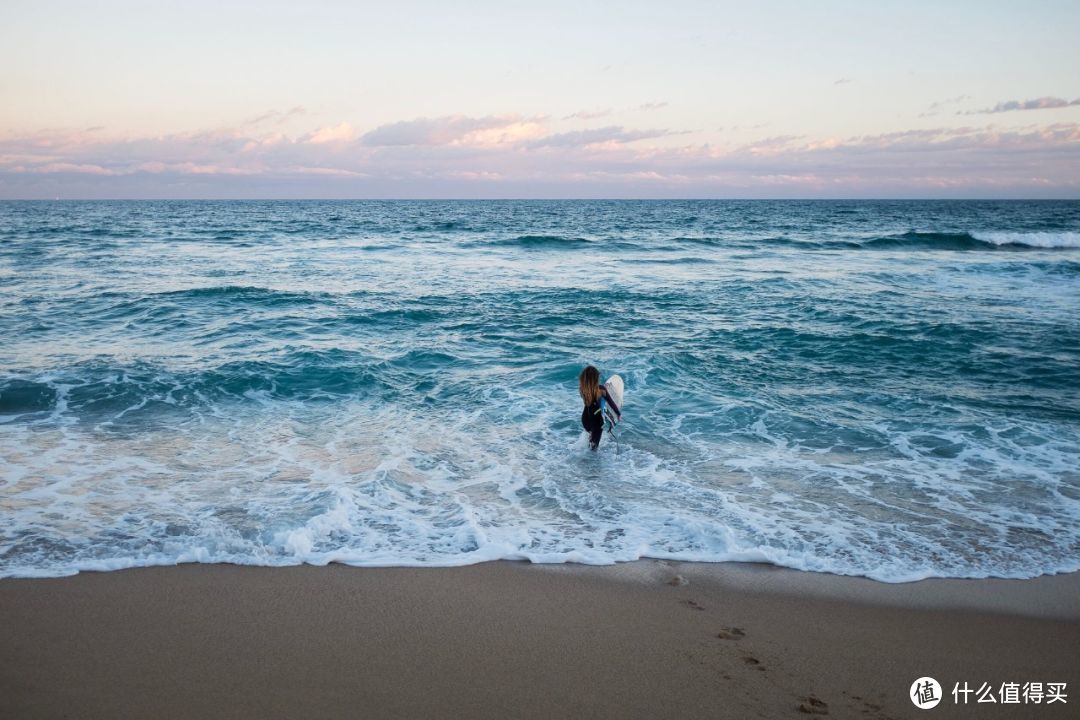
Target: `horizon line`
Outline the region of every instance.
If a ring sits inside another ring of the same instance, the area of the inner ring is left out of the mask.
[[[1030,198],[1009,196],[1005,197],[644,197],[640,198],[628,197],[490,197],[471,198],[449,197],[357,197],[353,198],[327,197],[150,197],[143,198],[131,197],[100,198],[86,197],[20,197],[0,198],[0,202],[248,202],[267,202],[271,201],[292,202],[521,202],[525,201],[542,202],[1017,202],[1079,202],[1080,197],[1040,197]]]

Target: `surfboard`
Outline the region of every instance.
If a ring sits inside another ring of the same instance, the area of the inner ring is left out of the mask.
[[[621,411],[623,411],[624,405],[624,384],[622,378],[617,374],[609,377],[604,384],[611,398]],[[609,407],[605,406],[604,412],[605,416],[613,427],[619,420],[619,419]]]

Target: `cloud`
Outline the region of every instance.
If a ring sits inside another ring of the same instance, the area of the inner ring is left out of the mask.
[[[384,146],[430,146],[509,143],[527,137],[534,137],[542,134],[541,124],[545,118],[541,117],[525,118],[519,115],[472,117],[461,115],[454,115],[435,118],[421,118],[382,125],[362,136],[360,140],[362,144],[373,147]]]
[[[718,132],[731,131],[735,132],[749,130],[756,130],[764,128],[770,125],[769,121],[752,125],[743,125],[723,126],[716,128]]]
[[[841,85],[851,83],[852,79],[847,77],[843,77],[834,81],[832,85]]]
[[[1064,167],[1080,160],[1080,123],[1058,123],[1050,126],[1008,130],[992,127],[982,127],[915,129],[870,135],[808,139],[804,136],[775,136],[719,153],[731,159],[750,157],[763,160],[771,158],[791,166],[807,162],[854,166],[869,162],[900,167],[905,163],[954,161],[960,170],[975,167],[984,162],[994,162],[1006,169],[1011,156],[1023,154],[1037,155],[1057,153]]]
[[[639,111],[651,111],[660,109],[668,106],[670,104],[665,101],[663,102],[650,102],[639,105],[636,109]]]
[[[605,126],[607,127],[555,134],[540,138],[527,143],[527,147],[532,148],[557,147],[583,147],[601,144],[623,144],[645,139],[662,137],[673,133],[667,130],[654,129],[646,130],[628,130],[620,126]]]
[[[298,117],[306,114],[307,112],[305,108],[301,106],[295,106],[286,111],[269,110],[249,120],[242,125],[247,126],[252,126],[270,122],[280,124],[294,117]]]
[[[925,112],[919,114],[918,117],[929,117],[940,114],[947,105],[955,104],[965,102],[971,99],[970,95],[962,94],[954,97],[932,103]]]
[[[347,177],[351,178],[368,177],[367,173],[363,173],[339,168],[315,167],[311,167],[297,166],[298,167],[287,168],[289,172],[301,175],[310,175],[336,177]]]
[[[29,172],[49,174],[66,173],[86,174],[95,175],[115,175],[115,172],[99,165],[91,164],[80,164],[59,162],[61,163],[49,163],[41,165],[37,165],[30,168]]]
[[[595,119],[607,116],[611,114],[611,109],[602,109],[593,111],[583,110],[567,115],[562,118],[563,120],[576,119],[581,119],[586,120]]]
[[[337,126],[321,128],[306,136],[303,141],[315,144],[341,142],[347,142],[357,138],[357,133],[348,122],[343,122]]]
[[[1000,102],[991,108],[956,113],[965,115],[988,114],[1025,110],[1052,109],[1080,105],[1080,98],[1069,101],[1062,98],[1048,96],[1030,100],[1022,101],[1013,100]]]
[[[423,118],[382,125],[366,134],[346,122],[292,136],[251,125],[158,136],[118,137],[99,132],[55,130],[26,134],[0,134],[0,197],[497,197],[612,197],[879,196],[1080,196],[1080,123],[1061,123],[1006,129],[991,125],[954,128],[920,128],[866,135],[810,136],[775,134],[750,142],[672,144],[677,131],[611,126],[553,134],[542,117],[504,116]]]
[[[783,135],[765,138],[743,146],[736,151],[736,153],[745,153],[756,156],[774,155],[784,153],[790,151],[793,143],[805,137],[804,135]]]

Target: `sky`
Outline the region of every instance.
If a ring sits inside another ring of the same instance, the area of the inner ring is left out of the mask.
[[[1040,198],[1080,198],[1080,1],[741,2],[560,2],[460,2],[99,1],[0,0],[0,198]]]

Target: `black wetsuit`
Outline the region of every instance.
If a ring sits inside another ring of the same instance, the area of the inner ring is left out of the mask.
[[[590,433],[590,445],[593,450],[597,449],[604,427],[604,418],[601,405],[600,399],[587,406],[583,409],[582,418],[581,418],[584,429]],[[620,410],[602,386],[603,396],[614,412],[616,417],[621,417]]]

